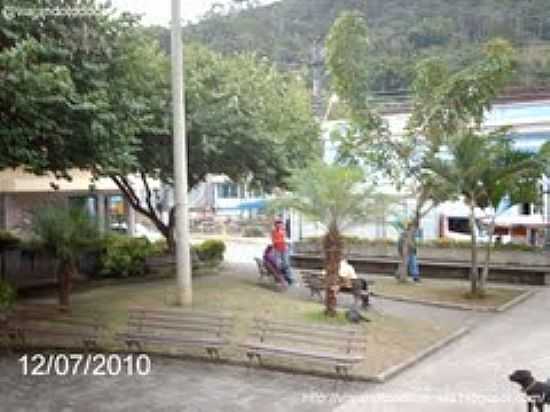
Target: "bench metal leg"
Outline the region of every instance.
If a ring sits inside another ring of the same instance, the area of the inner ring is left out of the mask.
[[[217,348],[206,348],[206,350],[211,360],[218,361],[220,360],[220,357],[219,352]]]
[[[249,367],[253,365],[254,361],[254,358],[256,358],[260,366],[262,365],[262,361],[261,356],[259,353],[251,352],[247,352],[246,354],[249,361],[248,364]]]
[[[346,380],[349,378],[348,367],[349,366],[337,365],[336,364],[335,368],[337,376]]]
[[[98,347],[96,340],[92,339],[85,339],[83,342],[84,348],[86,351],[87,352],[92,352],[97,351]]]
[[[127,340],[126,343],[128,350],[131,351],[135,346],[135,349],[139,352],[143,352],[141,342],[134,340]]]
[[[249,362],[248,363],[249,366],[252,366],[255,354],[251,352],[247,352],[246,355],[247,357]]]

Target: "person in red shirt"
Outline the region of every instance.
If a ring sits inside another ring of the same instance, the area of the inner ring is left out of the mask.
[[[272,231],[271,236],[272,244],[279,268],[284,275],[289,284],[293,284],[293,278],[290,266],[289,257],[289,253],[288,246],[286,240],[286,233],[282,219],[277,218],[274,223],[274,228]]]

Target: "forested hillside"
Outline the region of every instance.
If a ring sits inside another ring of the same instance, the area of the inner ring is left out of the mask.
[[[247,0],[234,0],[236,5],[229,10],[216,7],[199,22],[186,28],[187,39],[199,41],[219,51],[229,53],[247,50],[269,58],[285,69],[296,70],[310,65],[313,46],[316,42],[322,45],[327,32],[337,16],[345,10],[358,10],[365,15],[369,27],[371,43],[371,65],[369,72],[372,90],[381,91],[402,90],[409,86],[414,65],[421,58],[436,55],[458,65],[476,59],[480,43],[490,38],[498,36],[510,40],[518,50],[518,63],[515,79],[515,86],[535,86],[547,83],[550,76],[550,0],[283,0],[264,7],[246,7]],[[167,33],[163,33],[165,46],[168,41]]]

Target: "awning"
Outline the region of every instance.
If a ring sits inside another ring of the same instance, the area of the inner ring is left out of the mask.
[[[262,200],[257,200],[248,202],[244,202],[240,204],[239,203],[238,209],[243,210],[253,210],[264,209],[266,206],[266,200],[260,199]]]

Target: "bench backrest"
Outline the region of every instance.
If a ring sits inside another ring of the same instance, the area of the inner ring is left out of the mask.
[[[101,327],[96,316],[88,316],[84,317],[75,315],[65,308],[55,305],[37,304],[35,305],[21,305],[14,308],[8,316],[7,321],[8,327],[15,328],[32,328],[33,325],[51,325],[57,328],[97,330]]]
[[[211,337],[224,338],[231,332],[233,325],[233,320],[231,315],[216,312],[192,310],[188,309],[177,310],[165,309],[150,309],[137,307],[129,309],[128,328],[131,332],[141,334],[168,335],[175,336],[198,335]]]
[[[307,287],[315,289],[323,289],[326,285],[325,280],[326,282],[325,275],[320,271],[302,270],[300,271],[303,282]]]
[[[301,323],[277,321],[264,318],[254,318],[254,330],[251,335],[256,338],[261,342],[267,344],[283,344],[312,351],[325,351],[333,353],[358,354],[364,354],[366,347],[366,339],[362,329],[358,327],[316,325]]]

